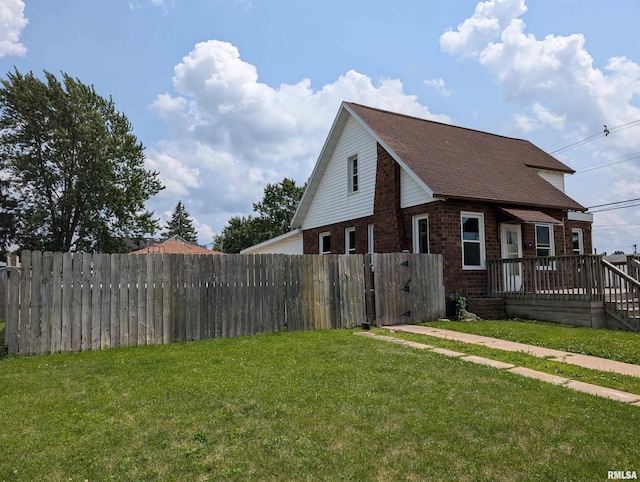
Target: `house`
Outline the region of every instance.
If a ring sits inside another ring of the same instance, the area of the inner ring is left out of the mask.
[[[306,254],[389,252],[418,252],[443,254],[446,293],[459,292],[467,296],[482,296],[487,294],[487,259],[509,258],[592,253],[591,233],[592,217],[583,206],[564,193],[564,177],[574,171],[530,142],[399,114],[344,101],[335,119],[292,222],[292,237],[297,250]],[[257,245],[265,252],[278,252],[280,238]]]
[[[174,234],[167,238],[155,240],[153,239],[147,240],[146,247],[136,250],[128,254],[195,254],[218,255],[225,254],[221,252],[210,250],[195,243],[184,240],[181,236]]]

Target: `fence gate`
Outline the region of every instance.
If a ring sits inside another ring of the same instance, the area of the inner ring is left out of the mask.
[[[378,326],[411,323],[426,320],[433,320],[445,317],[445,291],[443,279],[443,266],[442,255],[430,254],[386,253],[384,254],[373,254],[373,260],[375,295],[376,321]]]

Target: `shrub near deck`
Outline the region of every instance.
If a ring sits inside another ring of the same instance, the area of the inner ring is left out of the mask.
[[[245,480],[422,480],[426,479],[479,480],[583,480],[604,479],[613,467],[635,467],[640,409],[597,398],[431,353],[355,336],[346,330],[278,334],[182,344],[1,360],[0,365],[0,404],[3,408],[4,429],[0,433],[0,480],[206,479]]]

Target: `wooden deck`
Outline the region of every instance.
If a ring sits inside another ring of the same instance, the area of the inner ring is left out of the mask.
[[[507,313],[513,316],[522,316],[526,313],[532,318],[555,320],[594,327],[607,326],[619,327],[640,332],[640,263],[630,257],[623,269],[604,260],[601,255],[578,255],[574,256],[563,256],[488,260],[488,296],[505,298]]]

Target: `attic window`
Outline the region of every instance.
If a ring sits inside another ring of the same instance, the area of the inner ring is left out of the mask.
[[[357,156],[353,156],[348,159],[349,188],[349,193],[353,193],[358,192],[358,186],[359,188],[358,179],[358,160]]]

